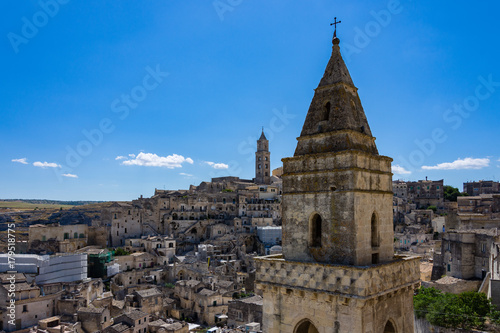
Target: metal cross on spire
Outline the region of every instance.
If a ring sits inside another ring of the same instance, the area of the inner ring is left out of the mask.
[[[336,36],[336,25],[342,22],[340,21],[335,20],[338,18],[334,17],[334,23],[329,24],[332,26],[333,25],[335,26],[334,33],[334,39]]]

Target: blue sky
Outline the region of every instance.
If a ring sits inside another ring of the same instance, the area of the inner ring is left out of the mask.
[[[218,176],[230,175],[253,178],[255,142],[263,125],[270,142],[272,168],[281,166],[281,158],[292,156],[313,94],[330,56],[333,28],[329,26],[335,15],[342,21],[338,28],[342,52],[360,96],[380,153],[394,158],[395,178],[411,180],[423,179],[427,176],[461,188],[464,180],[499,179],[499,158],[500,54],[498,13],[500,5],[492,0],[474,3],[451,1],[289,1],[273,0],[167,1],[28,0],[1,2],[0,47],[2,87],[0,91],[0,198],[40,198],[66,200],[131,200],[141,195],[152,196],[155,188],[178,189]]]

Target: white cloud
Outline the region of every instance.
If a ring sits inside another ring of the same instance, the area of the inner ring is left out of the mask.
[[[206,161],[208,162],[204,162],[208,165],[215,169],[228,169],[229,166],[228,165],[223,163],[218,163],[212,162]]]
[[[180,155],[175,154],[164,157],[159,156],[156,154],[149,153],[145,153],[141,152],[135,158],[135,159],[123,161],[122,164],[125,165],[151,166],[154,167],[165,167],[171,169],[178,168],[182,167],[182,163],[186,163],[193,164],[193,161],[190,157],[186,158]]]
[[[406,175],[411,174],[411,171],[406,170],[404,167],[397,165],[393,165],[392,168],[392,172],[395,174],[402,175]]]
[[[62,174],[62,176],[70,178],[78,178],[78,176],[74,174],[66,173],[67,174]]]
[[[186,177],[195,177],[191,174],[184,173],[180,173],[178,174]]]
[[[135,158],[137,156],[134,154],[129,154],[127,155],[131,158]]]
[[[114,159],[116,160],[120,160],[127,159],[127,157],[123,156],[118,156]]]
[[[24,164],[28,164],[27,159],[28,158],[22,158],[18,159],[13,159],[10,161],[19,163]]]
[[[468,158],[460,159],[460,158],[452,162],[443,163],[433,166],[422,166],[422,170],[453,170],[474,169],[481,169],[489,166],[490,162],[490,158]]]
[[[61,168],[61,165],[60,165],[56,163],[42,162],[38,161],[33,163],[34,166],[44,168]]]

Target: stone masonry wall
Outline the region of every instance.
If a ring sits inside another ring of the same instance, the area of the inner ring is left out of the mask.
[[[417,284],[420,278],[419,265],[419,257],[396,257],[396,260],[390,263],[363,267],[309,263],[286,261],[279,255],[256,258],[257,266],[256,274],[258,278],[257,284],[273,284],[293,287],[300,286],[300,289],[318,291],[348,296],[365,297],[371,297],[384,292],[407,285]]]

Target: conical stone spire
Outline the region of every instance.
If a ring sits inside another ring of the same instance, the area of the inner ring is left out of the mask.
[[[295,156],[308,154],[340,151],[345,150],[359,150],[378,155],[378,152],[359,97],[348,70],[341,56],[339,44],[339,39],[335,37],[333,41],[332,54],[321,80],[316,90],[306,117],[296,150]]]
[[[267,140],[267,139],[264,133],[263,128],[262,127],[262,132],[260,137],[259,140]]]
[[[332,49],[332,54],[330,59],[325,70],[325,72],[319,84],[318,88],[342,82],[350,86],[355,88],[352,79],[340,53],[340,49],[339,44],[340,40],[335,37],[332,41],[333,44]]]

